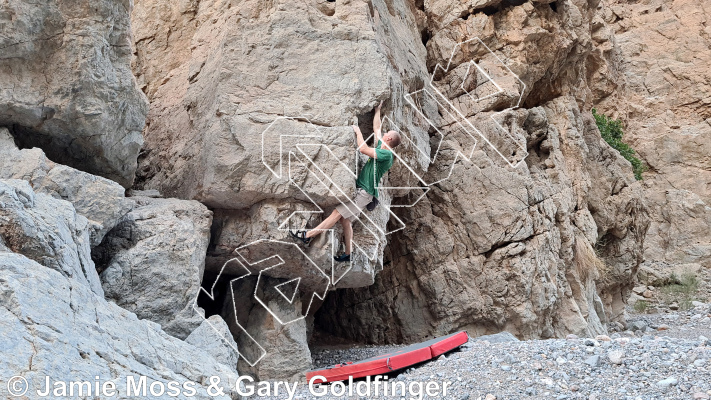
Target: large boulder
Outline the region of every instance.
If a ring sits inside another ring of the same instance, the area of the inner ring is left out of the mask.
[[[12,179],[0,181],[0,243],[4,248],[23,255],[50,269],[60,272],[63,276],[74,279],[83,284],[99,296],[104,296],[91,256],[88,219],[77,214],[70,202],[57,199],[43,193],[35,193],[27,181]]]
[[[231,289],[225,294],[222,315],[236,338],[242,355],[237,366],[241,374],[248,374],[259,380],[279,379],[284,380],[304,380],[304,373],[312,367],[311,355],[308,345],[306,321],[302,314],[302,300],[297,286],[290,286],[286,279],[276,279],[262,276],[258,279],[254,277],[247,277],[230,284]],[[303,301],[308,303],[312,300],[308,298]]]
[[[184,341],[202,349],[214,358],[220,363],[236,369],[239,358],[239,354],[237,345],[225,321],[218,315],[213,315],[203,321],[200,326],[191,333]]]
[[[6,380],[15,375],[21,375],[29,381],[30,389],[24,398],[40,399],[35,390],[43,388],[46,376],[52,381],[87,381],[114,382],[118,394],[112,398],[123,399],[146,397],[161,399],[239,399],[234,390],[238,376],[233,367],[221,363],[203,349],[170,336],[161,330],[159,325],[147,320],[139,320],[136,315],[104,299],[85,284],[39,264],[19,254],[3,251],[0,255],[0,269],[3,275],[0,284],[0,345],[3,350],[3,360],[0,365],[3,382],[0,393],[6,394]],[[170,397],[168,391],[161,395],[127,395],[127,380],[130,375],[137,382],[145,375],[147,388],[156,382],[166,385],[172,380],[181,385],[187,381],[194,381],[195,395],[184,392],[177,396]],[[225,395],[213,397],[208,390],[211,376],[219,377]]]
[[[133,3],[129,0],[69,1],[51,0],[36,4],[21,0],[10,0],[0,5],[3,35],[0,40],[3,55],[0,59],[0,126],[8,126],[21,148],[40,147],[54,161],[114,180],[127,187],[132,184],[137,164],[136,159],[143,142],[141,131],[144,127],[148,106],[145,95],[139,90],[130,69],[131,47],[130,12]]]
[[[699,264],[692,263],[690,264],[682,264],[680,263],[670,264],[663,262],[656,262],[646,261],[640,267],[637,276],[639,283],[645,286],[667,286],[665,285],[684,283],[690,277],[700,279],[703,275],[703,267]]]
[[[6,128],[0,128],[0,179],[22,179],[28,181],[35,192],[47,194],[60,199],[69,201],[73,205],[76,212],[89,220],[91,243],[92,247],[98,245],[109,230],[113,228],[120,218],[131,209],[131,202],[124,198],[124,188],[116,182],[66,166],[57,164],[49,160],[41,149],[37,148],[19,150],[16,146],[12,137]]]
[[[610,23],[623,57],[619,69],[622,73],[621,85],[613,95],[602,99],[597,109],[601,112],[624,121],[625,141],[631,144],[648,168],[642,175],[644,179],[644,195],[650,207],[651,223],[644,245],[644,254],[648,266],[664,274],[666,265],[696,263],[711,268],[711,159],[709,155],[711,151],[711,70],[707,67],[711,62],[711,28],[707,27],[711,9],[694,0],[653,0],[641,2],[615,1],[606,2],[600,15]]]
[[[313,227],[336,206],[354,195],[357,168],[355,138],[351,126],[357,117],[365,135],[371,134],[372,110],[379,100],[386,100],[385,113],[413,138],[398,151],[420,172],[428,164],[415,147],[429,151],[429,138],[422,121],[415,121],[402,96],[422,85],[427,77],[424,51],[414,9],[408,1],[342,2],[282,2],[278,4],[249,0],[234,8],[228,1],[197,2],[137,1],[132,14],[137,56],[133,67],[152,104],[148,119],[145,150],[139,160],[138,187],[157,190],[168,196],[199,200],[214,210],[220,229],[211,246],[207,269],[219,268],[235,248],[257,240],[286,238],[286,232],[275,229],[294,211],[323,209],[324,213],[306,213],[292,220],[294,228]],[[369,256],[356,255],[351,275],[340,282],[343,287],[367,286],[373,283],[375,272],[382,268],[382,253],[388,240],[385,235],[390,197],[386,196],[369,228],[355,226],[355,239]],[[331,268],[331,245],[339,246],[340,232],[338,226],[333,243],[326,249],[308,254],[324,268]],[[390,178],[392,186],[412,186],[416,181],[406,182]],[[408,172],[404,165],[394,165],[392,175]]]
[[[159,323],[165,331],[184,340],[205,318],[193,309],[203,276],[205,256],[209,240],[212,214],[205,206],[195,201],[141,197],[133,197],[134,206],[105,237],[101,244],[94,249],[92,254],[100,271],[101,283],[107,298],[143,318]]]

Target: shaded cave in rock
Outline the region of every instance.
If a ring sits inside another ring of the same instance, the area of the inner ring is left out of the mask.
[[[373,138],[368,138],[373,132],[373,120],[375,113],[375,109],[370,111],[362,114],[357,115],[358,121],[358,125],[361,131],[366,142],[369,146],[373,146]]]
[[[429,29],[424,29],[421,33],[421,38],[423,45],[425,45],[426,46],[430,39],[431,39],[432,35]]]
[[[9,132],[13,136],[16,146],[20,149],[40,148],[45,154],[48,159],[56,163],[61,164],[83,171],[87,172],[92,168],[87,164],[100,155],[101,149],[96,149],[97,154],[88,154],[83,145],[78,144],[76,138],[68,136],[51,136],[40,132],[34,129],[15,124],[8,127]]]
[[[224,302],[229,289],[229,284],[231,280],[237,278],[237,276],[224,275],[221,276],[217,273],[205,270],[201,286],[203,290],[200,291],[197,298],[197,305],[205,310],[205,318],[215,315],[222,315],[222,311]],[[212,293],[213,297],[212,300],[205,291]]]
[[[511,7],[519,6],[524,4],[529,0],[504,0],[497,5],[488,6],[476,10],[475,9],[473,13],[483,13],[488,16],[491,16],[495,14]],[[461,18],[465,20],[472,14],[467,12],[462,14]]]

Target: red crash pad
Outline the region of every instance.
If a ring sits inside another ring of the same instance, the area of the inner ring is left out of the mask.
[[[349,362],[332,366],[323,369],[307,371],[306,376],[307,381],[316,376],[322,376],[326,378],[326,382],[342,381],[351,378],[355,379],[368,376],[384,374],[410,366],[439,356],[462,345],[468,341],[468,335],[465,330],[417,344],[411,345],[394,352],[377,356],[357,362]],[[325,383],[322,381],[314,383]]]

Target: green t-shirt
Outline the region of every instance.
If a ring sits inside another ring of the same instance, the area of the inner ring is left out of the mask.
[[[394,157],[393,156],[392,151],[380,148],[382,143],[379,139],[375,150],[377,159],[370,158],[361,170],[356,181],[356,186],[361,188],[376,198],[378,197],[377,188],[382,177],[392,166]]]

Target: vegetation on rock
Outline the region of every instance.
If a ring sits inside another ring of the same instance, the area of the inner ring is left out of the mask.
[[[622,141],[623,132],[621,119],[616,120],[602,114],[598,114],[593,107],[592,112],[599,130],[603,139],[612,147],[618,151],[622,156],[632,164],[634,175],[636,180],[642,180],[642,174],[646,169],[646,167],[639,158],[635,156],[636,152],[627,144]]]

